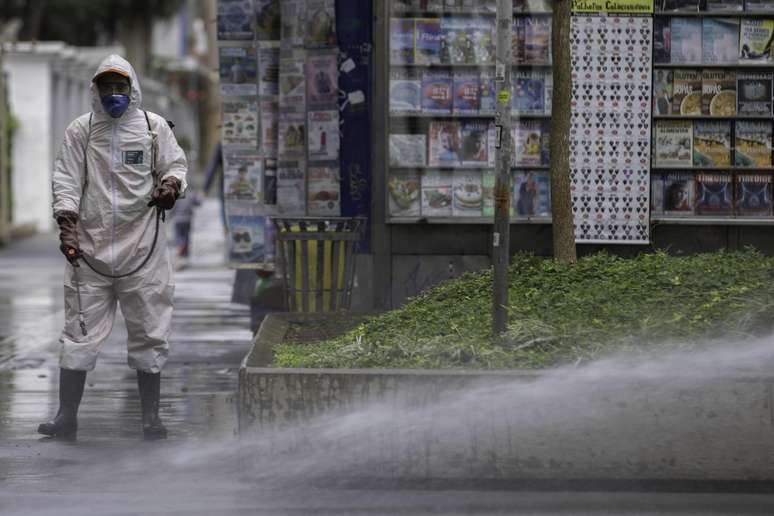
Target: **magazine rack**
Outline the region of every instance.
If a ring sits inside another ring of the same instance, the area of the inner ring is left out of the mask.
[[[367,219],[361,217],[349,218],[332,217],[324,218],[298,217],[300,218],[273,218],[276,230],[279,263],[282,273],[286,307],[290,312],[332,312],[350,309],[355,268],[354,246],[362,237],[361,229]]]

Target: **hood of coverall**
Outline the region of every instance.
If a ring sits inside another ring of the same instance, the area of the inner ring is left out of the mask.
[[[134,69],[128,61],[119,55],[111,54],[102,61],[92,78],[90,87],[92,110],[97,116],[111,118],[109,114],[104,110],[95,80],[99,76],[108,72],[115,72],[129,77],[131,85],[130,102],[126,112],[121,116],[124,117],[137,109],[141,106],[142,95],[139,81]]]

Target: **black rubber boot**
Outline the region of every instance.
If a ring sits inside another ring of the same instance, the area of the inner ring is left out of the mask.
[[[59,391],[59,395],[60,405],[57,414],[53,420],[39,425],[38,432],[45,435],[70,439],[75,439],[77,434],[77,413],[83,394],[86,376],[86,371],[71,370],[60,368]]]
[[[167,439],[167,431],[160,419],[158,414],[159,410],[160,390],[160,373],[147,373],[137,370],[138,386],[142,410],[142,419],[143,435],[146,440]]]

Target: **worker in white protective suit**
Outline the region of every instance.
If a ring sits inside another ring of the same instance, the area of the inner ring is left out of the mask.
[[[67,128],[53,171],[53,211],[60,228],[61,249],[68,261],[65,272],[65,326],[61,336],[59,411],[52,421],[40,425],[38,431],[44,435],[74,438],[77,431],[77,412],[83,392],[86,373],[94,368],[101,346],[111,332],[117,304],[121,307],[128,331],[128,365],[136,370],[142,409],[142,428],[146,439],[166,438],[166,430],[159,417],[160,373],[167,358],[173,303],[174,282],[163,227],[158,231],[158,217],[172,206],[186,188],[187,161],[166,120],[162,116],[141,110],[141,90],[135,71],[125,59],[112,54],[101,63],[90,85],[93,111],[77,118]]]

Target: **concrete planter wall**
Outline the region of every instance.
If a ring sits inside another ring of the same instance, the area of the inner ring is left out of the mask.
[[[271,316],[262,324],[253,349],[241,366],[239,382],[239,428],[244,439],[266,439],[268,453],[307,458],[311,464],[327,464],[324,472],[381,479],[582,479],[774,481],[774,375],[757,372],[741,372],[732,376],[693,370],[678,376],[668,370],[588,371],[505,372],[404,370],[296,370],[268,368],[273,344],[283,339],[290,316]]]

